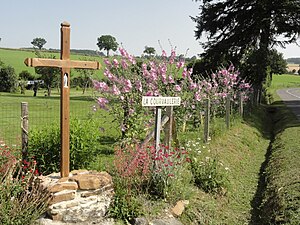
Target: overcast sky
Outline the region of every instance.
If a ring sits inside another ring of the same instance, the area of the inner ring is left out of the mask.
[[[161,52],[158,42],[158,39],[161,43],[163,48],[169,52],[171,48],[170,43],[177,48],[177,54],[184,54],[188,48],[188,56],[190,57],[203,52],[201,47],[194,37],[195,24],[190,18],[190,16],[196,16],[199,12],[199,3],[191,0],[100,0],[1,0],[0,27],[0,47],[16,48],[25,47],[31,47],[30,42],[37,37],[43,37],[47,42],[44,48],[60,48],[60,26],[61,22],[66,21],[71,24],[71,48],[76,49],[85,49],[98,50],[97,44],[97,38],[103,35],[109,34],[116,38],[118,43],[121,43],[128,52],[135,55],[141,55],[146,45],[156,48],[157,54]],[[300,48],[295,45],[291,45],[284,49],[277,49],[284,54],[284,58],[296,57],[300,57]]]

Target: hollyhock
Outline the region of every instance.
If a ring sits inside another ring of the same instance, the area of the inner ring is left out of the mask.
[[[179,92],[183,89],[179,86],[181,85],[175,85],[174,87],[175,91]]]
[[[106,98],[99,97],[98,99],[97,97],[97,102],[100,108],[107,110],[105,109],[107,109],[106,104],[110,103],[109,102]]]

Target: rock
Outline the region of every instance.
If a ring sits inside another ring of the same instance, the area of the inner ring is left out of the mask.
[[[109,174],[105,172],[100,172],[102,173],[83,174],[81,174],[75,175],[68,180],[77,182],[78,186],[79,189],[84,190],[93,190],[101,188],[108,185],[112,183],[112,179],[110,175]]]
[[[52,186],[51,186],[47,189],[52,193],[61,192],[59,191],[68,190],[75,190],[79,187],[78,186],[76,182],[60,182],[62,183],[57,183]]]
[[[69,177],[61,178],[58,173],[53,174],[44,177],[40,177],[39,180],[42,186],[52,193],[49,207],[47,211],[47,215],[52,218],[51,223],[45,218],[41,218],[40,224],[80,224],[84,225],[95,224],[106,224],[108,225],[113,224],[112,220],[108,220],[104,219],[105,215],[106,214],[113,197],[113,185],[111,176],[105,172],[101,172],[82,170],[77,170],[70,173]]]
[[[75,191],[74,191],[64,190],[66,191],[62,191],[54,194],[51,199],[50,202],[51,205],[64,201],[66,201],[71,200],[75,198]]]
[[[171,209],[171,211],[173,215],[178,217],[179,216],[182,214],[185,208],[186,207],[184,206],[189,204],[189,201],[185,201],[181,200],[182,201],[178,201],[175,206]]]
[[[134,221],[134,225],[148,225],[149,223],[146,218],[142,217],[138,218],[135,218]]]

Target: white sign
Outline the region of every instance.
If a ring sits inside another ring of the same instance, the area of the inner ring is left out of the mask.
[[[181,98],[179,97],[166,97],[156,96],[158,97],[152,96],[143,96],[142,99],[142,106],[180,106],[181,100]]]

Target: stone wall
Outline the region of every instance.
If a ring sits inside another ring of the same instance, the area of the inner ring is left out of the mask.
[[[42,187],[47,189],[51,194],[50,205],[47,212],[47,216],[54,221],[60,221],[63,223],[78,223],[98,220],[104,217],[112,200],[113,194],[113,189],[112,178],[108,173],[104,172],[89,171],[85,170],[78,171],[72,171],[69,176],[62,179],[58,173],[51,174],[47,176],[40,176],[41,183]]]

